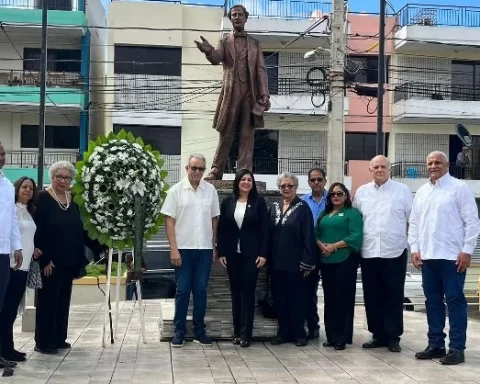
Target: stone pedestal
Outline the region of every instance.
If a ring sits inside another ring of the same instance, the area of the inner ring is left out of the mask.
[[[219,263],[215,263],[212,267],[208,288],[207,308],[205,322],[208,335],[217,340],[231,340],[233,336],[233,325],[231,307],[231,300],[229,282],[228,276],[226,271]],[[258,304],[258,299],[263,299],[266,291],[266,270],[262,269],[259,274],[256,293],[257,299],[255,314],[253,334],[253,338],[257,340],[263,340],[270,339],[276,336],[277,332],[277,320],[264,318]],[[161,302],[161,317],[160,321],[161,333],[161,341],[168,341],[173,337],[174,331],[173,321],[175,304],[173,299]],[[222,181],[211,182],[217,189],[220,201],[232,194],[233,181]],[[257,188],[259,195],[264,197],[268,201],[279,198],[279,191],[265,191],[265,183],[257,182]],[[187,317],[187,328],[189,333],[186,337],[193,337],[192,332],[192,317],[193,303],[191,298],[189,306],[189,311]]]
[[[22,332],[35,332],[36,310],[37,309],[33,306],[27,306],[24,311],[24,312],[22,316]]]

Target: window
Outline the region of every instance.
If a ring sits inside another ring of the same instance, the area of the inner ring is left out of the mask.
[[[480,62],[468,61],[454,61],[452,63],[452,78],[451,82],[452,86],[452,100],[475,101],[480,100]]]
[[[345,161],[356,160],[371,160],[376,154],[376,133],[345,133]],[[389,134],[384,132],[384,143],[385,153],[387,156]]]
[[[345,82],[354,82],[363,83],[374,84],[378,83],[378,56],[351,56],[347,62],[349,70],[345,70]],[[388,76],[386,76],[385,82],[388,83]],[[387,67],[388,69],[389,62],[387,57]]]
[[[45,148],[66,149],[79,149],[80,139],[80,128],[75,126],[53,126],[47,125],[45,128]],[[21,125],[21,148],[38,148],[38,135],[39,125]]]
[[[274,95],[278,94],[278,82],[279,84],[278,72],[279,58],[278,53],[264,52],[265,63],[267,68],[268,84],[269,89],[269,93]]]
[[[161,75],[174,76],[181,76],[182,51],[181,48],[173,47],[134,46],[115,45],[114,73],[131,74]]]
[[[151,145],[153,149],[158,150],[163,155],[181,155],[181,127],[175,126],[154,126],[132,125],[114,124],[113,128],[114,133],[118,133],[122,129],[123,129],[137,137],[141,137],[145,144]]]
[[[72,7],[72,0],[46,0],[48,9],[51,10],[63,10],[70,11],[75,9],[73,8]],[[43,0],[35,0],[35,8],[38,9],[42,9]]]
[[[81,70],[81,50],[76,50],[48,49],[47,52],[47,70],[54,72],[75,72],[79,73]],[[37,48],[25,48],[24,53],[23,70],[40,71],[40,64],[41,50]]]

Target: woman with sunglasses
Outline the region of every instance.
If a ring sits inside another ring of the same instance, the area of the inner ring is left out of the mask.
[[[277,182],[282,198],[281,202],[274,202],[270,210],[270,231],[269,266],[272,276],[272,293],[278,320],[278,330],[277,337],[272,340],[272,345],[277,345],[292,341],[298,346],[304,346],[308,343],[304,327],[305,315],[307,303],[307,277],[316,266],[316,254],[313,219],[311,211],[307,203],[297,197],[298,178],[293,174],[285,172],[280,175]]]
[[[255,304],[255,292],[259,270],[265,265],[268,245],[268,212],[265,200],[258,195],[255,180],[252,172],[247,169],[241,169],[236,174],[233,187],[233,194],[222,201],[220,218],[218,226],[218,238],[217,249],[220,263],[226,268],[229,276],[232,302],[232,309],[234,332],[233,344],[238,344],[242,347],[249,347],[252,336]]]
[[[344,350],[347,344],[352,344],[357,271],[359,261],[357,253],[361,247],[363,232],[363,222],[361,214],[357,209],[353,207],[348,189],[341,183],[335,183],[330,186],[325,211],[320,217],[315,229],[317,243],[321,253],[321,267],[322,284],[324,292],[324,321],[327,340],[323,345],[327,347],[333,347],[337,350]]]

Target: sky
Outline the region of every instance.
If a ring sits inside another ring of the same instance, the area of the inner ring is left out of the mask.
[[[349,0],[350,9],[355,12],[359,12],[378,13],[380,0]],[[456,3],[456,0],[420,0],[422,1],[388,0],[397,12],[401,8],[408,3],[414,3],[438,5],[452,5]],[[219,5],[223,4],[225,0],[187,0],[186,3],[212,4]],[[476,6],[480,7],[480,0],[459,0],[458,3],[463,6]],[[389,15],[393,13],[392,9],[389,6],[388,11]],[[102,3],[105,5],[110,1],[108,0],[102,0]],[[273,1],[271,0],[256,0],[259,1]],[[325,0],[317,0],[322,2]]]

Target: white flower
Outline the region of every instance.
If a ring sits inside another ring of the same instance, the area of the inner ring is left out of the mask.
[[[133,210],[129,209],[127,212],[128,217],[129,216],[133,216]]]
[[[137,180],[132,186],[131,188],[134,194],[138,193],[139,195],[143,197],[146,191],[146,189],[145,184],[141,181]]]
[[[104,177],[102,175],[98,175],[96,176],[95,177],[95,181],[100,183],[104,181]]]
[[[118,189],[123,190],[129,187],[129,183],[128,181],[124,179],[121,179],[117,181],[116,184],[115,184]]]

